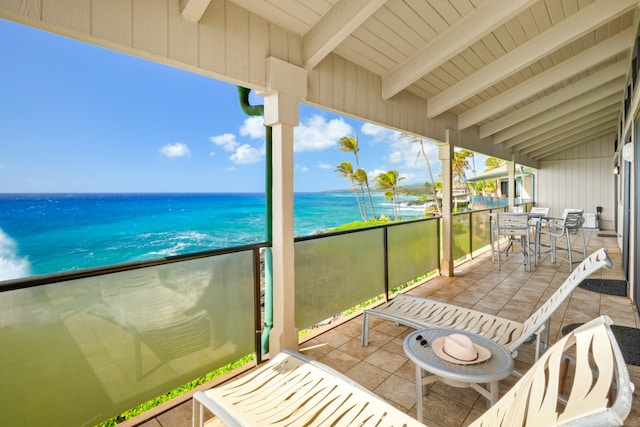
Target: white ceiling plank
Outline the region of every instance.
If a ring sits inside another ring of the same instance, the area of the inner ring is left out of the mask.
[[[588,92],[558,106],[513,125],[513,131],[509,130],[509,134],[512,138],[537,127],[542,126],[555,119],[572,113],[595,104],[601,103],[605,105],[621,101],[624,86],[613,89],[602,86],[597,90]]]
[[[582,79],[571,85],[565,87],[520,108],[506,115],[499,118],[501,122],[508,123],[503,129],[493,134],[494,138],[494,143],[499,143],[510,138],[515,134],[511,129],[516,124],[559,105],[580,95],[588,92],[609,82],[614,82],[612,87],[618,87],[620,91],[624,88],[627,70],[627,64],[623,62],[619,62],[612,66],[592,75]],[[485,126],[480,126],[480,137],[484,138],[492,134],[485,134]]]
[[[592,121],[588,124],[582,127],[574,128],[563,133],[540,141],[539,145],[531,146],[522,150],[518,149],[517,152],[524,154],[530,154],[534,155],[539,153],[544,146],[553,144],[560,145],[576,138],[582,138],[594,132],[597,132],[608,127],[616,122],[618,115],[609,115]]]
[[[578,140],[573,141],[565,145],[559,147],[553,146],[548,148],[547,152],[540,153],[536,155],[535,160],[542,160],[548,157],[575,147],[572,146],[578,146],[586,142],[596,140],[596,139],[608,136],[613,136],[612,141],[615,137],[616,131],[615,125],[611,127],[606,127],[599,131],[591,134]]]
[[[303,36],[303,58],[305,69],[312,69],[350,35],[383,5],[386,0],[340,0]]]
[[[570,78],[583,71],[609,59],[623,52],[628,51],[633,44],[635,33],[634,29],[629,29],[563,62],[552,68],[540,73],[517,86],[468,111],[461,114],[458,119],[458,130],[464,129],[480,122],[503,110],[520,102],[552,86]],[[486,126],[484,132],[489,135],[498,131],[500,123],[495,123],[494,125]]]
[[[270,22],[275,24],[286,30],[301,36],[307,32],[311,26],[305,19],[302,19],[296,12],[300,9],[295,9],[290,11],[286,9],[282,3],[273,4],[269,1],[265,0],[228,0],[235,4],[252,13],[262,17]]]
[[[562,141],[552,141],[544,147],[530,153],[529,156],[538,159],[544,157],[563,151],[576,145],[582,144],[587,140],[591,140],[616,132],[616,121],[614,120],[575,135]]]
[[[181,0],[180,4],[181,6],[181,15],[186,19],[190,21],[195,23],[199,22],[209,5],[212,0]]]
[[[489,33],[512,18],[535,2],[534,0],[488,0],[483,3],[472,13],[466,15],[408,58],[402,62],[386,76],[382,79],[382,93],[383,99],[388,99],[407,87],[423,76],[436,68],[471,45],[480,38]]]
[[[614,2],[606,0],[600,0],[564,20],[556,26],[523,44],[516,49],[505,55],[443,92],[428,101],[428,117],[433,118],[453,107],[499,81],[558,49],[559,47],[571,42],[579,37],[638,5],[638,0],[621,0]]]
[[[566,149],[583,143],[588,140],[610,133],[612,130],[615,131],[615,121],[611,121],[599,124],[588,129],[561,139],[551,139],[541,144],[534,150],[530,150],[528,154],[520,153],[532,157],[541,157],[550,155],[550,154],[566,150]]]
[[[564,141],[562,144],[551,144],[542,149],[534,156],[530,156],[536,160],[540,160],[582,144],[582,143],[616,133],[615,127],[609,126],[603,126],[602,129],[595,130],[587,135]]]
[[[618,110],[620,100],[618,96],[606,98],[611,102],[604,102],[593,104],[563,116],[550,119],[544,124],[533,128],[519,134],[505,141],[504,146],[510,148],[523,143],[528,140],[540,136],[560,127],[571,126],[572,121],[578,121],[582,118],[594,114],[598,114],[603,115]]]
[[[611,120],[618,117],[619,109],[619,105],[613,104],[589,114],[577,113],[570,115],[580,117],[572,117],[566,116],[564,120],[560,119],[552,120],[545,124],[545,126],[533,130],[526,134],[520,135],[517,142],[515,140],[509,140],[509,148],[513,147],[518,151],[524,151],[542,141],[553,139],[562,135],[565,136],[582,130],[594,123],[606,120]]]

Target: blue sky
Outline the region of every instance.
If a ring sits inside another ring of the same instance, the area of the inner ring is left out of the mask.
[[[248,117],[239,108],[236,86],[171,67],[140,59],[0,19],[0,49],[3,64],[0,68],[0,192],[264,192],[264,130],[261,117]],[[394,169],[399,171],[404,184],[423,183],[429,180],[425,159],[416,160],[419,146],[391,130],[307,106],[300,105],[300,125],[295,131],[295,191],[308,192],[349,188],[349,184],[335,173],[336,166],[344,161],[355,163],[353,155],[337,150],[339,137],[359,135],[360,163],[373,179],[380,172]],[[424,141],[436,181],[441,170],[435,143]],[[262,99],[252,94],[252,104],[262,104]],[[478,173],[485,165],[477,163]]]

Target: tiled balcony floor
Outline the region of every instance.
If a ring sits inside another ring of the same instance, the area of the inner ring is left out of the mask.
[[[361,347],[361,314],[346,322],[315,337],[301,345],[302,351],[352,378],[403,411],[415,417],[415,373],[413,364],[403,353],[402,341],[409,329],[372,317],[369,347]],[[437,277],[414,288],[410,292],[520,321],[524,321],[569,275],[567,263],[552,264],[548,255],[544,255],[538,265],[528,272],[511,256],[499,272],[496,264],[492,263],[489,252],[456,268],[454,277]],[[551,318],[551,342],[557,339],[563,326],[574,323],[587,321],[602,314],[610,316],[615,324],[640,328],[640,320],[634,305],[628,298],[611,296],[583,290],[578,288]],[[485,401],[473,389],[460,389],[437,383],[430,388],[431,393],[424,398],[425,425],[453,427],[468,425],[485,411]],[[589,254],[603,246],[607,248],[614,264],[614,269],[603,269],[590,277],[595,278],[624,279],[621,267],[621,258],[615,237],[597,237],[598,232],[586,232]],[[191,425],[191,400],[183,399],[183,403],[139,425],[146,427],[186,427]],[[516,368],[526,370],[533,362],[533,346],[522,346],[516,359]],[[634,400],[633,409],[625,424],[629,426],[640,426],[640,400]],[[640,386],[640,367],[628,365],[632,380]],[[518,379],[513,375],[500,383],[501,395]]]

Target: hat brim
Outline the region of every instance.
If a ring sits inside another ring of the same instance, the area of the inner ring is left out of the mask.
[[[458,359],[448,354],[444,350],[444,344],[447,337],[445,336],[434,339],[431,345],[433,352],[440,358],[451,363],[457,364],[464,365],[476,364],[488,360],[491,356],[491,352],[485,348],[477,344],[473,343],[477,353],[477,358],[468,361]]]

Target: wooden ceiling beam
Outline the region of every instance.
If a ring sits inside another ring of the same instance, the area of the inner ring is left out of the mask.
[[[611,134],[615,134],[616,130],[616,123],[611,123],[600,126],[598,130],[595,130],[588,134],[576,136],[576,137],[562,142],[562,143],[551,144],[545,148],[538,151],[533,158],[539,160],[543,158],[568,149],[572,147],[597,138]]]
[[[621,102],[626,80],[622,77],[594,89],[588,90],[566,102],[550,108],[529,118],[527,118],[494,135],[494,143],[502,143],[510,140],[526,132],[544,125],[550,121],[564,116],[586,107],[593,106],[602,109],[603,105],[608,105],[614,102]]]
[[[204,13],[210,4],[211,0],[180,0],[181,14],[183,18],[192,22],[196,23],[200,21]]]
[[[533,4],[536,0],[487,0],[472,12],[463,17],[401,63],[382,78],[382,99],[388,99],[395,95],[454,56],[458,54],[478,40],[490,33]]]
[[[511,145],[517,152],[527,152],[541,142],[551,140],[560,137],[567,138],[573,133],[579,132],[591,126],[596,123],[600,123],[604,120],[610,120],[619,116],[619,110],[613,105],[598,111],[587,114],[562,126],[558,124],[554,123],[545,131],[536,135],[532,135],[528,138],[520,141],[516,144]]]
[[[605,102],[588,105],[587,107],[577,110],[569,114],[551,119],[542,125],[522,133],[506,141],[503,145],[507,148],[518,146],[537,137],[542,136],[557,129],[572,126],[574,121],[578,122],[587,117],[593,118],[594,113],[597,116],[619,111],[620,99],[613,96],[608,98],[609,102]]]
[[[531,146],[523,150],[516,150],[517,152],[530,155],[532,157],[544,152],[548,147],[555,148],[554,146],[565,147],[574,144],[580,143],[586,139],[591,139],[594,134],[605,130],[611,127],[615,127],[616,118],[605,117],[601,120],[595,121],[588,126],[578,130],[573,129],[563,134],[541,141],[535,146]]]
[[[312,69],[319,63],[384,4],[386,0],[340,0],[331,7],[331,9],[303,36],[303,57],[304,67],[308,70]]]
[[[428,101],[427,113],[429,118],[433,118],[452,108],[484,90],[557,50],[620,15],[638,6],[638,0],[620,0],[613,2],[606,0],[600,0],[574,14],[474,73],[435,96]]]
[[[634,31],[629,31],[625,36],[611,43],[603,43],[596,53],[593,48],[562,63],[521,84],[458,116],[458,125],[465,128],[488,118],[500,111],[524,101],[550,87],[566,80],[572,76],[595,64],[602,62],[624,50],[630,51],[628,42],[632,42]],[[624,86],[629,68],[628,61],[619,61],[614,64],[600,70],[595,73],[526,105],[499,118],[483,125],[479,129],[481,139],[494,135],[494,142],[500,142],[509,137],[496,138],[500,133],[529,118],[546,111],[594,88],[616,79],[622,79],[621,86]]]

